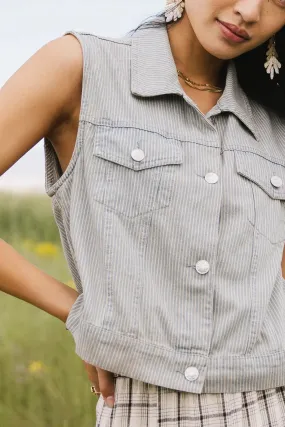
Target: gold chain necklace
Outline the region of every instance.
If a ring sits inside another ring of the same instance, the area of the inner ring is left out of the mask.
[[[178,76],[182,77],[186,84],[195,89],[202,91],[206,91],[216,93],[220,93],[224,90],[222,88],[209,84],[202,84],[196,83],[184,75],[181,71],[177,69],[178,75]]]

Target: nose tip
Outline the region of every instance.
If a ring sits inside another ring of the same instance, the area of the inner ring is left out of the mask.
[[[239,14],[242,18],[245,23],[247,24],[251,24],[256,23],[260,21],[261,11],[262,1],[260,0],[242,0],[238,2],[235,8],[235,13]]]

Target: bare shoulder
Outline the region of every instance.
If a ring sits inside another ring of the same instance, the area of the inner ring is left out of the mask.
[[[76,37],[71,34],[67,34],[50,41],[41,49],[46,50],[47,56],[49,52],[54,59],[64,66],[66,72],[69,68],[72,73],[77,72],[77,75],[80,77],[82,70],[83,61],[82,50],[80,43]]]
[[[62,114],[59,118],[59,121],[67,116],[72,116],[74,111],[78,108],[78,101],[80,101],[82,88],[83,68],[83,52],[80,43],[76,37],[71,34],[66,34],[48,43],[47,48],[51,51],[46,54],[46,59],[52,58],[52,62],[54,69],[57,74],[58,80],[62,83],[59,87],[62,91],[63,101]]]
[[[0,90],[0,174],[9,169],[14,163],[43,138],[48,135],[63,122],[74,116],[74,111],[77,110],[81,92],[83,71],[83,59],[82,50],[79,42],[72,34],[67,34],[56,39],[50,41],[33,54],[9,79]]]
[[[54,72],[54,77],[64,84],[60,87],[63,92],[63,96],[67,93],[73,94],[74,89],[81,90],[83,71],[83,58],[82,49],[80,44],[76,37],[71,34],[67,34],[49,42],[49,43],[42,48],[46,63],[50,61],[50,63]],[[68,102],[66,108],[70,106]],[[63,91],[66,90],[66,93]]]

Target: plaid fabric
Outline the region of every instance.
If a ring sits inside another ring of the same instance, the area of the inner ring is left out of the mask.
[[[204,394],[196,394],[178,391],[153,385],[126,377],[120,376],[115,378],[115,408],[108,408],[101,394],[96,407],[96,427],[285,427],[285,386],[265,390],[234,393]]]

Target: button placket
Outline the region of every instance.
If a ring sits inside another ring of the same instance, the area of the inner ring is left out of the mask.
[[[209,272],[210,267],[209,263],[205,260],[201,260],[197,262],[195,268],[196,266],[196,271],[200,274],[205,274]]]
[[[217,174],[213,172],[210,172],[205,175],[205,179],[207,183],[214,184],[218,182],[219,178]]]

